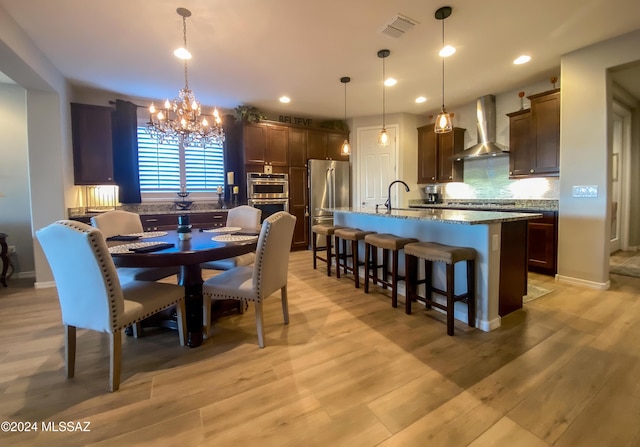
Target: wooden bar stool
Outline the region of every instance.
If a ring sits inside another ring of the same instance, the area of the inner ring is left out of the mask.
[[[335,229],[342,227],[340,226],[329,225],[323,224],[317,224],[312,226],[312,240],[313,262],[313,268],[317,269],[317,259],[327,263],[327,276],[331,276],[331,268],[332,258],[336,256],[332,252],[332,241]],[[324,235],[326,239],[326,248],[317,248],[317,239],[316,235]],[[318,252],[321,252],[326,250],[326,258],[318,256]]]
[[[345,274],[351,271],[354,275],[355,287],[359,289],[359,266],[365,264],[359,261],[358,250],[358,242],[364,239],[366,235],[376,233],[373,231],[366,231],[355,228],[346,227],[336,228],[334,234],[335,238],[336,264],[336,276],[340,279],[340,267],[342,266]],[[351,241],[351,254],[347,254],[347,241]],[[349,266],[347,262],[350,257],[353,265]],[[342,241],[342,253],[340,250],[340,241]]]
[[[376,284],[381,284],[385,289],[390,286],[392,294],[392,307],[397,308],[397,284],[399,280],[404,280],[406,276],[400,276],[398,271],[399,255],[399,251],[403,249],[406,244],[418,242],[416,238],[401,237],[390,234],[383,233],[381,234],[369,234],[364,237],[365,243],[365,255],[364,259],[365,271],[365,279],[364,292],[369,293],[369,280]],[[378,249],[382,249],[383,261],[381,265],[378,264]],[[390,250],[392,255],[391,271],[390,273],[388,264],[389,252]],[[378,269],[382,267],[382,279],[378,275]],[[391,272],[391,281],[388,281],[388,276]],[[369,274],[372,270],[373,274]]]
[[[468,323],[469,327],[475,327],[475,268],[476,250],[472,248],[451,246],[441,244],[433,242],[418,242],[406,244],[404,248],[405,252],[406,286],[406,313],[411,315],[411,302],[415,299],[423,299],[428,309],[432,306],[445,311],[447,319],[447,334],[451,336],[454,334],[454,302],[459,301],[467,302],[468,314]],[[461,261],[466,261],[467,281],[467,293],[455,295],[454,287],[455,283],[454,272],[454,264]],[[444,262],[446,266],[446,291],[433,287],[432,276],[433,262]],[[417,272],[418,258],[425,260],[425,279],[417,280]],[[432,299],[432,292],[446,296],[446,305],[440,304]],[[425,297],[420,297],[417,293],[418,284],[425,284]]]

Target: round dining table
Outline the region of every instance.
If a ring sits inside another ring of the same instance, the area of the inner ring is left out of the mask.
[[[258,234],[253,230],[241,230],[235,235],[242,236],[256,236],[242,241],[219,242],[212,239],[219,234],[210,232],[194,230],[190,233],[190,238],[185,240],[180,239],[176,230],[168,230],[166,234],[150,238],[140,239],[145,242],[167,242],[175,245],[158,251],[148,252],[135,252],[111,253],[116,267],[157,267],[180,266],[179,284],[184,286],[187,330],[187,346],[192,347],[201,346],[203,339],[203,302],[202,287],[203,281],[201,263],[229,258],[256,251]]]

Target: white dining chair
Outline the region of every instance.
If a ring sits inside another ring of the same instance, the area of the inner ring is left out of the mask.
[[[91,225],[100,230],[106,239],[113,236],[120,236],[141,233],[143,233],[143,226],[139,214],[122,210],[111,210],[91,217]],[[124,280],[133,279],[133,280],[156,281],[170,276],[179,274],[181,269],[177,266],[171,266],[167,267],[117,267],[118,275]]]
[[[257,244],[256,257],[253,266],[240,266],[222,273],[205,281],[203,285],[203,325],[205,329],[205,335],[209,337],[211,324],[211,309],[213,300],[236,300],[255,303],[258,343],[261,348],[265,346],[264,337],[262,301],[280,289],[283,314],[285,325],[289,322],[287,295],[287,284],[289,257],[296,217],[286,212],[281,211],[270,216],[263,222]]]
[[[178,285],[158,282],[130,280],[121,283],[102,233],[95,228],[77,221],[61,220],[37,231],[36,235],[50,266],[56,284],[65,332],[65,359],[67,378],[74,377],[76,345],[76,328],[86,329],[108,333],[110,337],[110,362],[109,391],[113,392],[119,388],[120,378],[122,341],[121,336],[123,329],[176,304],[180,346],[185,345],[185,311],[184,288]]]
[[[225,227],[238,227],[244,230],[260,232],[261,209],[245,205],[242,205],[231,209],[228,212],[226,223]],[[255,253],[247,253],[242,255],[230,258],[212,261],[201,264],[201,267],[205,269],[222,270],[228,270],[239,266],[252,265],[255,259]]]

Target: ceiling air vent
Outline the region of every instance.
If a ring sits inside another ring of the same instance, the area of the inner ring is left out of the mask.
[[[378,30],[379,33],[395,38],[399,38],[403,36],[406,32],[411,30],[418,22],[400,14],[396,14],[384,25]]]

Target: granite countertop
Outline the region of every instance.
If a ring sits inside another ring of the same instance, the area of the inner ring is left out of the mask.
[[[515,221],[530,220],[542,217],[542,214],[536,213],[527,213],[492,211],[470,210],[457,210],[438,208],[423,209],[409,208],[397,208],[387,212],[385,208],[380,208],[379,211],[369,208],[354,207],[352,208],[328,208],[324,210],[336,213],[349,213],[369,215],[378,217],[402,219],[412,219],[425,221],[467,225],[472,225],[498,223]]]
[[[558,200],[552,199],[446,199],[441,203],[437,204],[429,203],[422,199],[414,199],[409,201],[409,208],[426,208],[455,209],[492,210],[499,209],[507,211],[533,211],[537,212],[548,211],[558,211]]]

